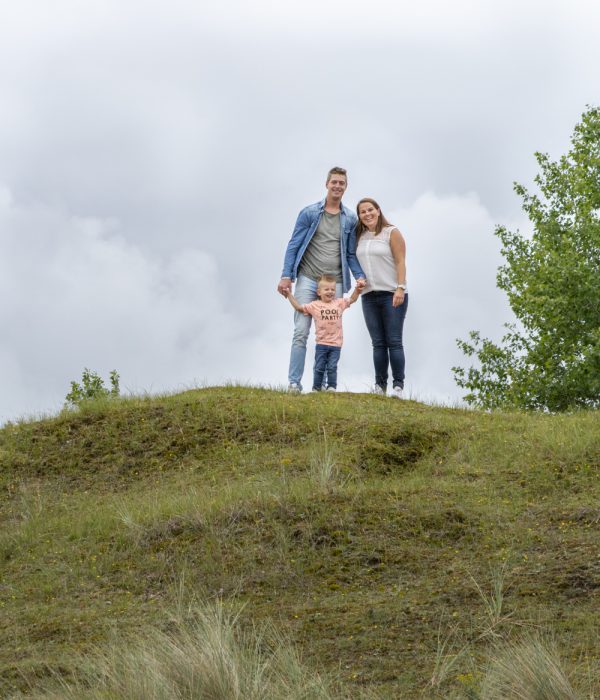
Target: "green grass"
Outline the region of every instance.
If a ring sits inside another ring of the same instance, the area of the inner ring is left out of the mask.
[[[550,632],[577,697],[599,697],[600,615],[600,423],[597,411],[567,416],[486,413],[436,407],[359,394],[292,396],[278,391],[241,387],[199,389],[174,396],[99,402],[45,420],[6,425],[0,432],[0,697],[32,694],[56,678],[79,683],[87,658],[123,639],[145,639],[168,633],[172,608],[185,599],[243,605],[240,625],[269,625],[284,635],[316,678],[334,678],[339,698],[368,691],[382,698],[483,698],[489,656],[524,633]]]

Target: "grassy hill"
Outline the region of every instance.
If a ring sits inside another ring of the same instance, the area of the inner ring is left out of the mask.
[[[596,697],[600,686],[600,421],[597,411],[569,416],[478,413],[356,394],[289,395],[271,390],[234,387],[197,390],[170,397],[108,401],[41,421],[9,424],[0,431],[0,697],[32,696],[58,680],[82,684],[90,654],[169,631],[174,611],[212,600],[240,613],[235,624],[246,631],[270,623],[301,656],[303,667],[331,681],[331,697],[427,698],[483,698],[490,658],[499,659],[506,643],[525,644],[534,639],[554,649],[578,697]]]

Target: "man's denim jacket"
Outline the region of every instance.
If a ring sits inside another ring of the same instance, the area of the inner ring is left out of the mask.
[[[291,278],[292,282],[296,280],[298,267],[309,243],[318,227],[325,205],[326,199],[322,201],[305,207],[299,214],[285,254],[283,270],[281,276]],[[351,285],[350,270],[356,280],[365,277],[356,256],[356,236],[355,229],[357,221],[356,215],[349,209],[341,204],[340,215],[340,252],[343,282],[343,292],[349,292]]]

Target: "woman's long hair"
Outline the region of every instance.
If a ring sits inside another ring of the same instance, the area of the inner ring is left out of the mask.
[[[361,236],[367,228],[360,220],[359,213],[359,207],[365,203],[369,203],[375,207],[379,211],[379,215],[375,231],[375,234],[379,234],[384,227],[392,225],[390,223],[383,214],[377,202],[373,198],[366,197],[359,201],[356,207],[357,218],[356,231],[356,241],[358,242]]]

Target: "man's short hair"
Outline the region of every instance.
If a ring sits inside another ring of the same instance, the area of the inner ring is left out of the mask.
[[[334,166],[334,167],[330,169],[328,173],[326,182],[330,182],[329,181],[332,175],[343,175],[346,179],[346,183],[347,181],[347,170],[338,166]]]
[[[337,281],[335,276],[330,274],[322,274],[319,279],[318,282],[318,287],[322,283],[336,283]]]

